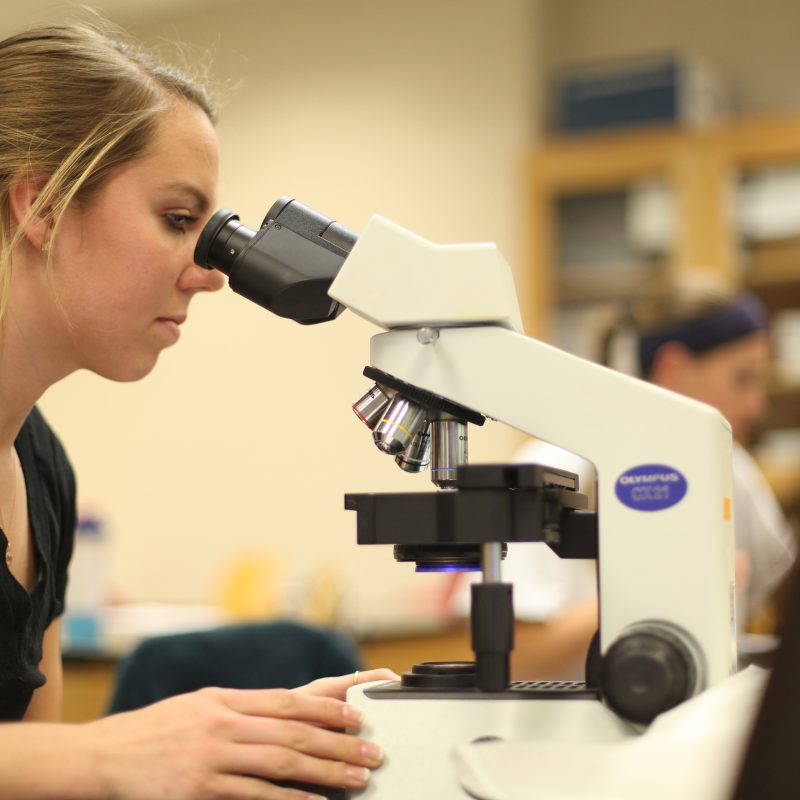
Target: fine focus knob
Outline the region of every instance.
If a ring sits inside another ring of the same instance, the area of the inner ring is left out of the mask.
[[[603,657],[601,685],[603,696],[609,706],[622,717],[632,722],[648,724],[658,715],[672,708],[693,695],[697,680],[697,672],[692,654],[679,637],[666,630],[655,629],[628,634],[617,640]]]

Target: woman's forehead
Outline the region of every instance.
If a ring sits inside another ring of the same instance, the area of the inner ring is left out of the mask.
[[[158,190],[164,193],[182,194],[191,200],[198,211],[205,211],[214,204],[217,188],[219,155],[215,132],[204,112],[197,107],[183,101],[163,113],[158,121],[150,145],[141,157],[117,167],[108,187],[112,192],[115,185],[122,191],[147,191]]]
[[[219,151],[216,134],[212,124],[203,110],[188,101],[177,101],[159,115],[147,156],[154,158],[165,158],[182,157],[190,164],[196,159],[208,161],[216,168],[218,161]]]

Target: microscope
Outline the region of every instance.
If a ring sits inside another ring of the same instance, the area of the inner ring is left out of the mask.
[[[231,289],[280,315],[308,325],[336,318],[345,307],[385,330],[371,339],[368,388],[353,407],[379,449],[412,474],[428,469],[437,492],[346,495],[345,508],[355,512],[358,544],[393,546],[395,560],[414,563],[418,570],[478,569],[483,579],[472,586],[471,629],[475,662],[419,663],[399,681],[358,685],[348,691],[348,701],[364,709],[364,735],[381,743],[387,758],[366,789],[349,795],[368,799],[498,797],[480,760],[482,742],[578,744],[635,737],[657,716],[730,676],[736,669],[730,426],[715,409],[577,357],[524,335],[511,271],[493,244],[435,245],[377,215],[359,236],[293,199],[280,198],[257,231],[244,227],[233,212],[220,209],[204,228],[194,257],[198,264],[227,273]],[[563,558],[597,558],[600,626],[588,656],[585,682],[510,682],[508,657],[513,647],[512,587],[502,582],[502,562],[508,542],[530,542],[549,547]],[[589,512],[576,474],[540,464],[468,464],[468,428],[488,421],[503,423],[587,458],[597,469],[597,511]],[[523,758],[509,767],[522,787],[537,764]]]

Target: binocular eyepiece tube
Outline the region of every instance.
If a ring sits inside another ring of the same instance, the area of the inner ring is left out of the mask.
[[[222,208],[214,214],[201,232],[194,254],[195,263],[207,269],[218,269],[228,276],[231,289],[276,314],[304,324],[312,324],[333,319],[345,308],[328,296],[328,289],[357,240],[356,234],[334,221],[291,198],[281,198],[270,208],[258,231],[242,224],[235,212]]]

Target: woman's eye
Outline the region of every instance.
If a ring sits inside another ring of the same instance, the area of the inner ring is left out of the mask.
[[[180,233],[186,233],[189,227],[199,219],[195,216],[184,214],[169,213],[164,216],[170,229]]]

